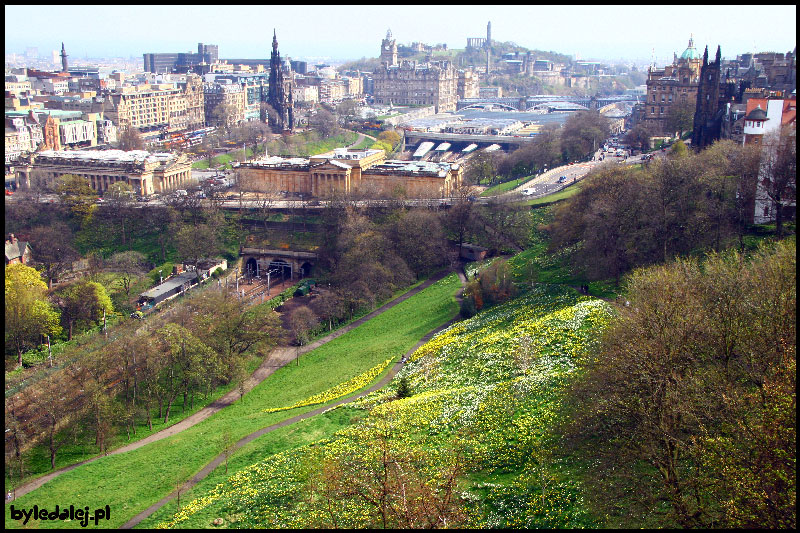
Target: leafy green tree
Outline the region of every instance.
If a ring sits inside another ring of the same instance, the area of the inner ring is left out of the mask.
[[[164,400],[166,404],[166,410],[164,416],[164,424],[167,424],[173,403],[180,393],[184,393],[184,400],[189,390],[202,385],[206,377],[206,366],[217,359],[215,352],[196,337],[187,329],[177,324],[171,323],[159,329],[156,333],[159,345],[164,353],[163,365],[159,377],[159,384],[164,393]]]
[[[384,150],[387,155],[392,153],[393,149],[392,145],[387,142],[379,140],[373,143],[370,147],[370,149],[377,149]]]
[[[383,141],[394,147],[398,145],[402,139],[400,134],[393,130],[387,130],[382,132],[377,136],[378,140]]]
[[[72,339],[74,325],[81,327],[86,327],[101,320],[104,316],[113,312],[113,304],[106,290],[100,283],[89,281],[79,281],[61,289],[56,293],[62,312],[62,320],[66,322],[69,332],[69,339]]]
[[[78,221],[83,222],[93,214],[96,208],[97,193],[91,188],[87,179],[80,176],[67,174],[58,178],[56,184],[56,191],[62,204],[68,208]]]
[[[688,150],[685,144],[680,140],[676,141],[670,149],[670,154],[672,157],[679,158],[685,157],[688,153]]]
[[[246,303],[231,295],[215,291],[206,291],[194,296],[186,302],[186,310],[187,314],[186,327],[206,345],[212,348],[220,359],[220,365],[213,377],[218,381],[228,383],[236,374],[237,367],[244,367],[244,357],[248,354],[257,351],[265,352],[284,338],[278,314],[271,310],[263,308],[248,308]]]
[[[36,270],[20,263],[16,263],[5,266],[5,325],[6,347],[12,346],[17,353],[17,365],[22,366],[22,353],[25,348],[38,340],[45,335],[58,335],[61,331],[58,312],[51,306],[46,297],[47,287]]]
[[[497,158],[494,154],[481,151],[470,157],[466,165],[465,174],[465,180],[472,184],[481,184],[485,183],[493,186],[497,181]]]
[[[793,240],[762,247],[750,260],[735,252],[712,254],[701,264],[694,258],[634,271],[627,281],[626,303],[617,308],[618,318],[603,336],[599,353],[592,358],[586,380],[574,388],[575,412],[573,431],[582,436],[587,452],[598,461],[592,466],[598,482],[594,499],[614,507],[625,492],[636,489],[637,497],[625,514],[659,520],[656,524],[689,527],[794,527],[796,523],[795,407],[796,325],[796,248]],[[669,516],[658,518],[659,502],[669,502]]]
[[[403,375],[398,382],[396,393],[396,398],[400,399],[412,396],[412,393],[408,381],[407,376]]]

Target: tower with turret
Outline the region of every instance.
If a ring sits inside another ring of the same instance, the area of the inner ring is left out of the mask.
[[[692,138],[692,147],[696,150],[700,150],[720,139],[721,129],[720,85],[721,69],[721,50],[718,45],[715,61],[708,62],[708,46],[704,51],[698,83],[697,95]]]
[[[392,36],[391,30],[389,29],[386,34],[386,38],[382,40],[381,48],[380,61],[382,63],[387,63],[389,67],[398,65],[398,50],[396,40]]]

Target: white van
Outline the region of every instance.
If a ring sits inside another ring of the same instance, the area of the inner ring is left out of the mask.
[[[185,190],[180,189],[175,191],[175,195],[178,197],[183,197],[188,196],[188,192]]]

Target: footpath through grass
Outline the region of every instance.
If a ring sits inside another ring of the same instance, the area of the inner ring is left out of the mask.
[[[452,274],[342,336],[301,357],[298,366],[291,363],[278,370],[239,401],[199,424],[174,436],[127,453],[106,457],[66,473],[14,502],[16,508],[29,508],[36,504],[41,508],[55,508],[56,504],[95,508],[110,505],[112,519],[105,523],[105,527],[118,527],[133,516],[164,497],[223,451],[225,434],[232,443],[257,430],[319,407],[314,405],[265,414],[264,409],[289,406],[341,384],[392,358],[398,358],[417,343],[425,334],[450,319],[457,311],[454,295],[460,284],[456,275]],[[40,527],[79,527],[76,522],[43,521],[35,523]],[[10,528],[19,527],[7,512],[5,525]],[[388,371],[388,366],[370,385]]]

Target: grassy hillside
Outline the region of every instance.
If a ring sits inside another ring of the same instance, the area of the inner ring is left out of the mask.
[[[582,366],[584,355],[610,317],[609,307],[603,301],[584,297],[562,286],[540,285],[526,295],[451,326],[417,351],[391,385],[353,404],[364,412],[348,427],[310,445],[270,455],[225,480],[184,506],[178,514],[164,519],[163,526],[187,528],[210,527],[216,517],[235,527],[382,527],[381,506],[344,489],[335,479],[347,479],[346,485],[359,486],[366,492],[378,488],[369,473],[379,471],[387,455],[404,470],[387,470],[396,487],[404,486],[405,507],[400,506],[397,493],[386,495],[384,505],[396,505],[406,519],[413,500],[426,487],[446,487],[456,472],[455,496],[449,502],[454,525],[477,527],[590,527],[596,524],[581,505],[581,489],[569,472],[569,465],[561,464],[550,450],[558,436],[551,431],[558,420],[558,403],[568,382]],[[409,383],[413,395],[397,400],[394,392],[401,377]],[[411,516],[412,525],[426,525],[421,509]],[[391,521],[385,525],[398,528],[404,523]]]
[[[66,473],[14,502],[17,507],[29,508],[35,504],[51,508],[69,501],[77,507],[89,506],[94,509],[100,501],[114,510],[107,527],[118,527],[130,518],[173,491],[178,483],[188,478],[223,451],[225,434],[233,442],[257,430],[315,408],[311,405],[273,412],[264,412],[268,409],[291,406],[315,395],[326,393],[340,383],[350,382],[391,358],[396,359],[416,344],[427,333],[446,322],[458,311],[453,296],[460,284],[456,275],[450,275],[371,320],[300,358],[299,365],[290,364],[278,370],[239,401],[199,424],[177,435],[124,454],[109,456]],[[78,527],[77,522],[36,522],[41,527]],[[6,514],[6,528],[19,526]],[[365,383],[350,394],[366,388],[370,383]]]

